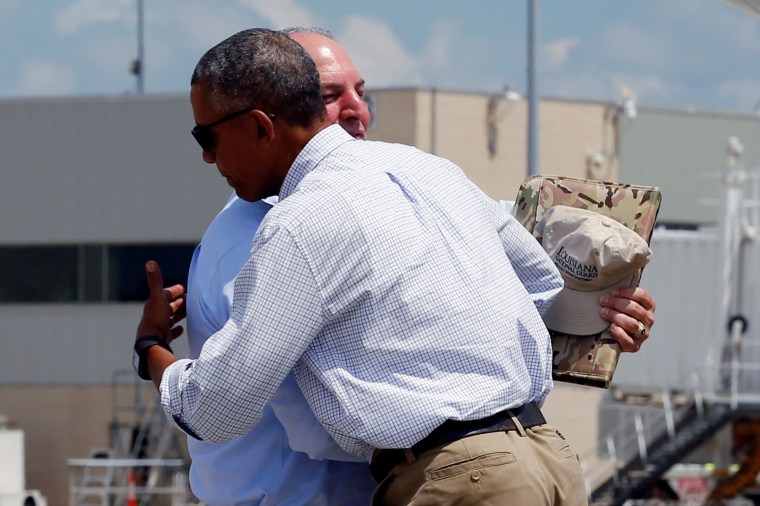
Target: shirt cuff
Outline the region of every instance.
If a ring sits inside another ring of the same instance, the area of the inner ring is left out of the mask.
[[[169,366],[164,370],[159,389],[162,407],[167,417],[174,422],[177,427],[188,435],[198,440],[203,440],[192,427],[187,420],[186,413],[191,413],[195,403],[193,397],[189,392],[185,392],[186,372],[193,367],[193,360],[187,359],[180,359]],[[183,400],[183,392],[187,394],[188,399]]]

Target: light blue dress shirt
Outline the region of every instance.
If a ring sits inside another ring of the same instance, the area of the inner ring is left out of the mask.
[[[342,451],[313,416],[292,375],[288,375],[271,400],[277,409],[266,406],[258,423],[242,436],[223,443],[206,443],[188,437],[188,445],[192,460],[190,480],[193,493],[205,503],[213,506],[250,505],[294,506],[309,505],[368,505],[374,486],[366,463],[333,462],[309,459],[352,459]],[[209,226],[194,254],[189,274],[187,303],[187,327],[190,357],[198,357],[206,339],[222,327],[228,318],[232,303],[234,278],[249,257],[253,235],[271,206],[269,202],[245,202],[233,196]]]
[[[455,164],[405,145],[355,140],[336,125],[321,131],[306,145],[289,170],[280,193],[280,202],[267,214],[254,239],[252,255],[237,278],[231,319],[207,342],[197,360],[179,360],[165,370],[160,388],[164,410],[181,428],[204,440],[220,441],[238,436],[259,420],[277,388],[291,369],[318,420],[347,452],[370,460],[373,448],[409,448],[447,419],[476,419],[532,401],[542,402],[552,387],[550,339],[540,316],[563,286],[560,275],[537,241],[510,215],[473,185]]]

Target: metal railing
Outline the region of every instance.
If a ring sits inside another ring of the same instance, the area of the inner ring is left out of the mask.
[[[704,420],[710,407],[719,406],[732,412],[751,412],[760,413],[760,343],[741,339],[742,329],[734,324],[728,341],[716,353],[708,354],[707,363],[679,383],[679,387],[659,392],[640,408],[629,407],[634,413],[630,420],[616,431],[608,435],[601,444],[580,455],[588,495],[611,479],[617,484],[621,479],[621,472],[628,463],[637,459],[646,467],[650,459],[651,445],[664,440],[675,440],[689,425],[688,420]]]
[[[168,501],[161,503],[173,506],[184,506],[188,504],[190,494],[187,479],[187,469],[185,461],[181,459],[132,459],[110,458],[90,458],[86,459],[69,459],[67,463],[69,470],[69,506],[94,505],[129,504],[128,500],[133,500],[135,504],[154,505],[159,503],[162,496]]]
[[[67,461],[69,473],[69,506],[130,504],[141,505],[186,505],[192,496],[188,484],[189,461],[180,445],[180,433],[168,420],[164,414],[153,386],[146,387],[138,379],[133,370],[116,370],[112,378],[112,420],[110,424],[110,448],[93,448],[89,458],[72,458]],[[124,378],[130,379],[132,384],[125,383]]]

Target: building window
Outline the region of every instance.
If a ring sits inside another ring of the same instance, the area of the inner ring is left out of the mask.
[[[36,247],[24,246],[20,247],[0,247],[0,298],[0,302],[73,302],[77,300],[78,251],[76,246]]]
[[[149,292],[144,267],[146,261],[151,260],[157,261],[161,269],[164,286],[179,284],[186,286],[189,266],[195,246],[191,245],[126,245],[110,247],[108,253],[108,301],[143,301],[147,299]]]
[[[15,246],[0,246],[0,303],[55,303],[144,301],[149,294],[144,271],[144,263],[150,259],[156,260],[161,267],[165,285],[180,284],[186,285],[188,270],[195,244],[133,244],[125,245]]]

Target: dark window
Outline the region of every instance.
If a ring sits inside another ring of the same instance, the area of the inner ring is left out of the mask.
[[[143,265],[148,259],[156,260],[161,267],[165,286],[180,283],[186,286],[188,270],[195,244],[143,244],[137,245],[0,246],[0,303],[65,303],[119,301],[145,301],[148,291]]]
[[[75,302],[78,297],[78,248],[74,246],[36,247],[23,246],[0,248],[0,302]]]
[[[112,301],[144,301],[148,295],[148,287],[144,269],[145,262],[149,260],[157,261],[162,271],[164,286],[171,285],[179,283],[186,286],[188,271],[195,245],[127,245],[123,246],[110,246],[108,259],[109,271],[108,284],[109,288],[108,299]]]
[[[107,295],[107,286],[106,282],[107,278],[105,270],[106,266],[104,262],[106,257],[107,247],[103,245],[83,246],[80,258],[81,266],[80,279],[82,294],[82,299],[87,302],[97,302],[105,300]]]

